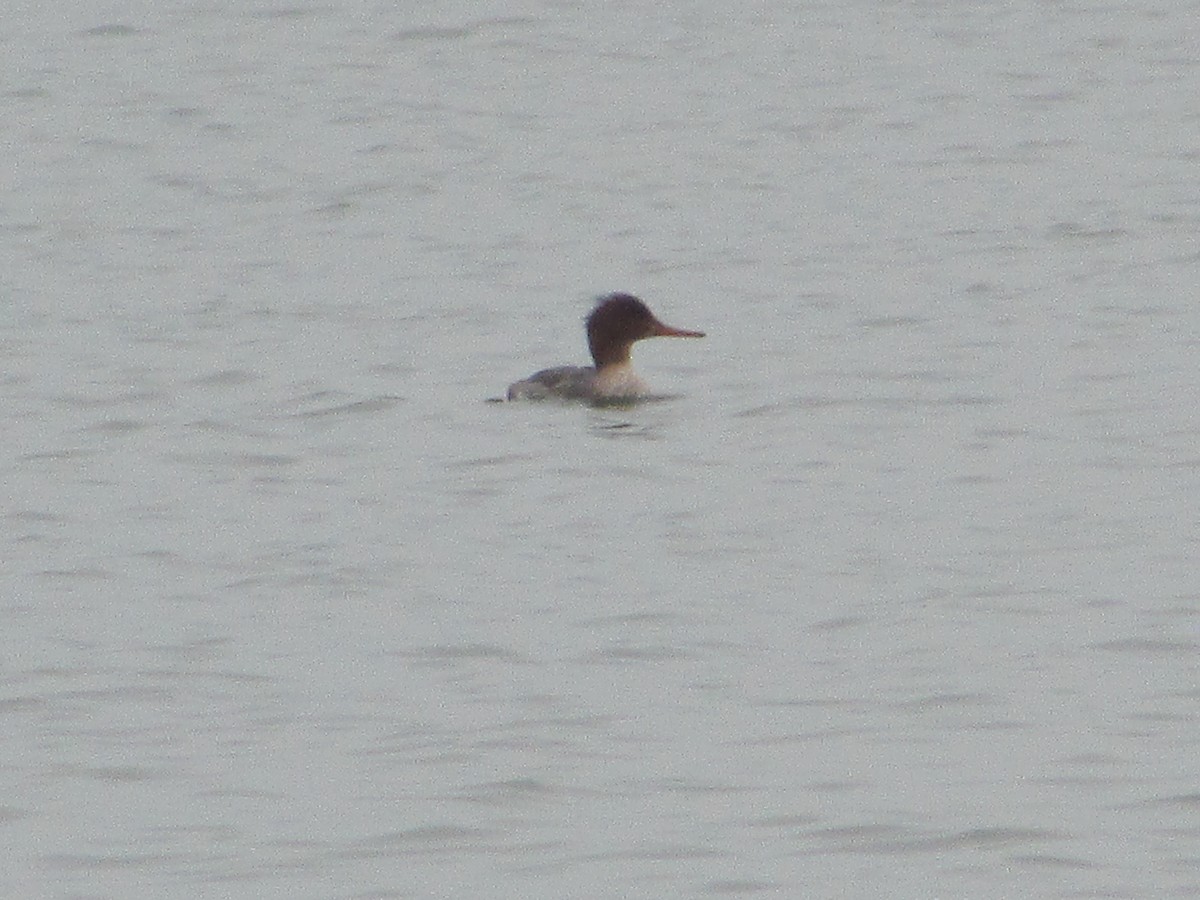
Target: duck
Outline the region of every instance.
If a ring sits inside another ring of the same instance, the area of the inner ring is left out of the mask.
[[[636,341],[654,337],[703,338],[704,332],[671,327],[661,322],[641,299],[629,293],[612,293],[600,298],[585,320],[588,347],[593,361],[593,366],[562,366],[544,369],[510,385],[507,391],[507,400],[541,400],[555,398],[596,403],[633,401],[651,396],[648,385],[634,372],[631,362],[631,348]]]

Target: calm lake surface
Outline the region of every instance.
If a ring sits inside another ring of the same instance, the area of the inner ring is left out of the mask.
[[[638,4],[124,3],[15,6],[0,39],[0,355],[1,449],[0,896],[30,898],[663,898],[678,897],[1144,898],[1200,896],[1200,23],[1194,3]],[[586,361],[581,320],[597,293],[634,291],[671,325],[708,331],[705,341],[649,341],[634,352],[641,375],[672,399],[626,408],[485,402],[537,368]]]

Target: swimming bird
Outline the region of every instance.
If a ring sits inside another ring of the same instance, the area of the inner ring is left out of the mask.
[[[509,386],[507,400],[559,398],[597,402],[634,400],[649,395],[648,387],[634,372],[631,365],[631,347],[634,342],[651,337],[705,337],[703,332],[674,328],[661,323],[640,299],[628,293],[614,293],[601,298],[586,319],[587,341],[594,365],[590,367],[567,366],[545,369]]]

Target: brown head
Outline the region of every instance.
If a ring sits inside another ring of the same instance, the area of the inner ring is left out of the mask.
[[[597,369],[610,365],[629,362],[631,343],[642,339],[659,336],[670,337],[704,337],[704,333],[674,328],[661,323],[641,300],[629,294],[615,293],[602,298],[586,319],[588,345]]]

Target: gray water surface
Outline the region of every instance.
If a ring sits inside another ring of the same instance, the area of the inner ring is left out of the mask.
[[[695,4],[228,5],[112,3],[63,9],[21,3],[0,37],[0,322],[3,516],[0,611],[0,895],[15,897],[459,898],[798,897],[1200,897],[1200,406],[1199,24],[1194,4]],[[585,362],[581,320],[595,293],[635,291],[667,322],[709,332],[706,341],[646,341],[634,354],[644,378],[674,399],[630,408],[484,402],[538,367]]]

